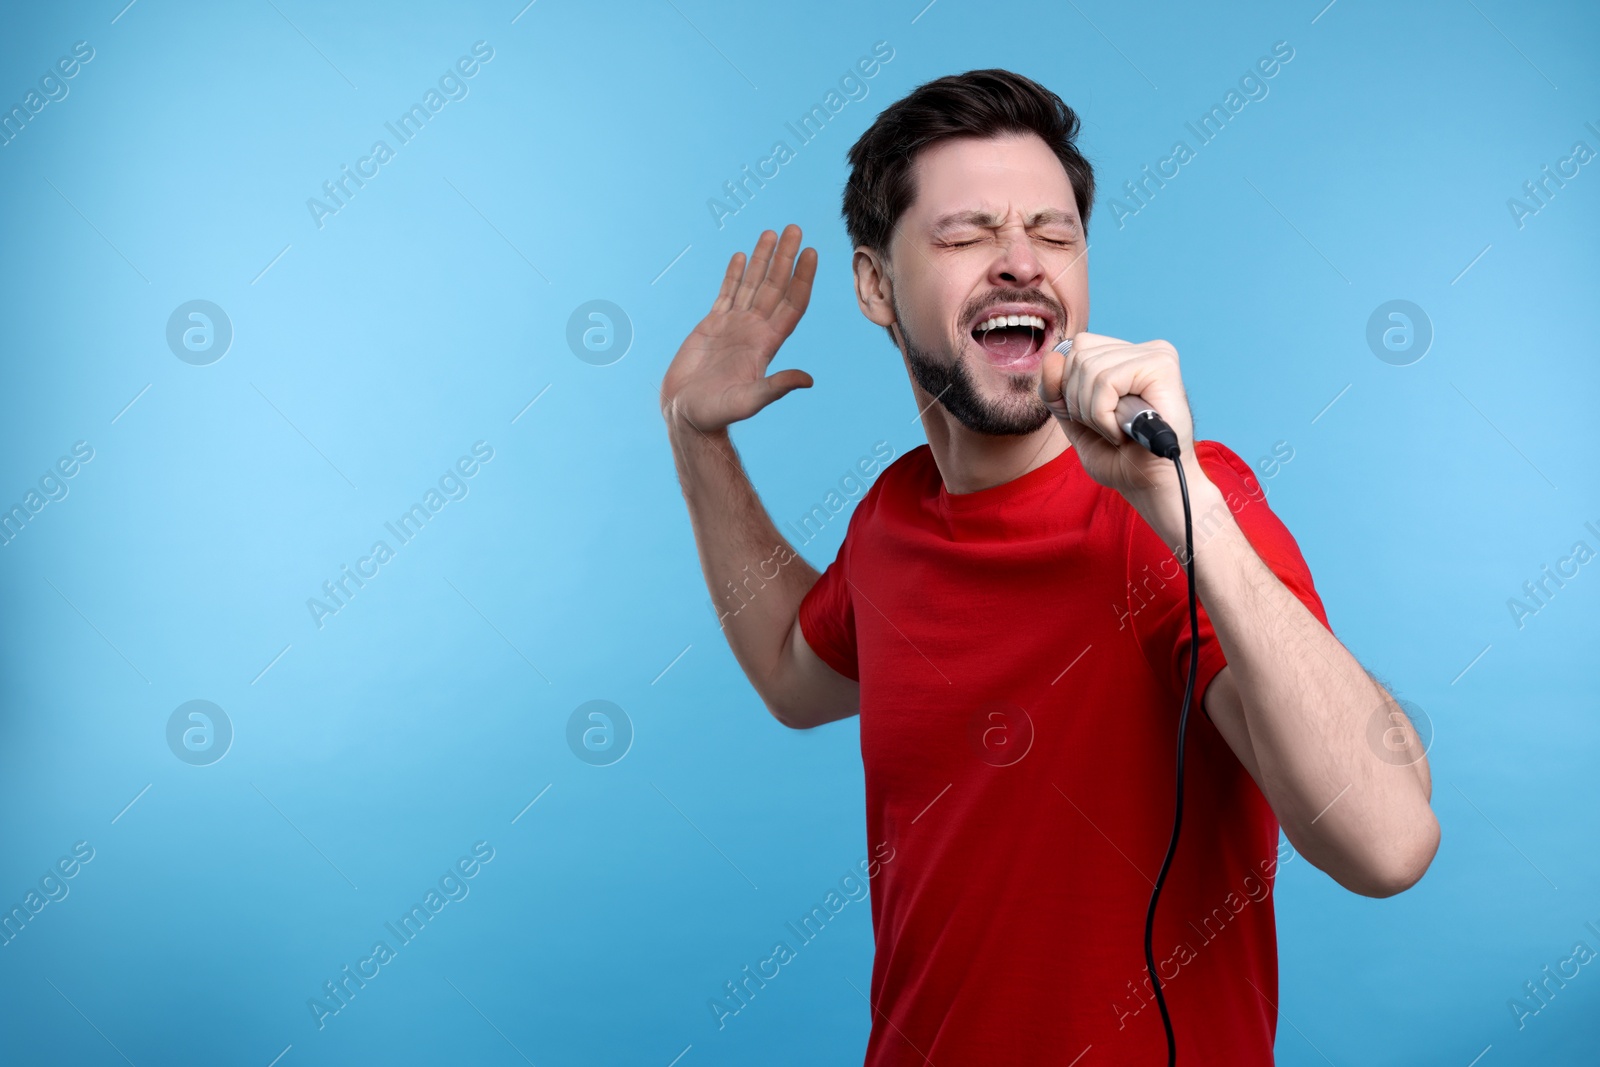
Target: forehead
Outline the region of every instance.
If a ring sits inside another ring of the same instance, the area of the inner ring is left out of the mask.
[[[1040,137],[1031,133],[1014,133],[991,138],[961,137],[942,140],[919,152],[910,168],[916,195],[905,213],[904,226],[925,232],[947,216],[969,211],[986,211],[1002,214],[1020,213],[1024,218],[1051,209],[1079,219],[1072,184],[1061,162]]]

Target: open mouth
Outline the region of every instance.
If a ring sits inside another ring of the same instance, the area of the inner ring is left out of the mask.
[[[989,316],[979,321],[971,331],[972,337],[986,352],[994,362],[1002,365],[1025,362],[1040,353],[1046,338],[1046,321],[1040,316],[1030,314]]]

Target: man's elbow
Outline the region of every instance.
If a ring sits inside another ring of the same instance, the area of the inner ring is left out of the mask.
[[[814,723],[806,721],[803,717],[797,716],[792,712],[767,702],[767,710],[778,723],[790,729],[797,730],[809,729]]]
[[[1358,877],[1344,883],[1347,889],[1362,895],[1377,898],[1391,897],[1411,888],[1423,877],[1436,855],[1441,833],[1437,819],[1429,809],[1425,819],[1420,820],[1415,833],[1401,845],[1389,850]]]
[[[781,701],[763,694],[762,701],[770,715],[781,725],[793,730],[809,729],[817,724],[812,717],[808,716],[802,711],[793,706],[792,702]]]
[[[780,724],[794,730],[809,730],[825,724],[847,718],[856,713],[854,709],[846,708],[835,709],[815,708],[809,709],[781,706],[769,702],[766,705],[769,712]]]

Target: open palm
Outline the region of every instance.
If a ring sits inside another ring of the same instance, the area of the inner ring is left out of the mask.
[[[661,387],[663,416],[670,422],[679,419],[706,433],[747,418],[795,388],[812,386],[814,380],[804,371],[789,368],[768,376],[767,366],[798,323],[808,304],[817,266],[817,250],[808,247],[795,256],[801,242],[801,228],[790,223],[780,237],[771,230],[762,231],[746,269],[743,251],[733,254],[713,306],[684,341],[666,372]]]

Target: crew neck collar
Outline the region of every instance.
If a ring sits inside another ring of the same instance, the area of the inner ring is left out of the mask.
[[[935,476],[939,482],[938,498],[941,508],[953,512],[971,512],[1014,501],[1041,487],[1048,485],[1065,476],[1071,469],[1079,464],[1070,445],[1058,455],[1040,466],[1009,481],[968,493],[954,494],[947,490],[935,464]]]

